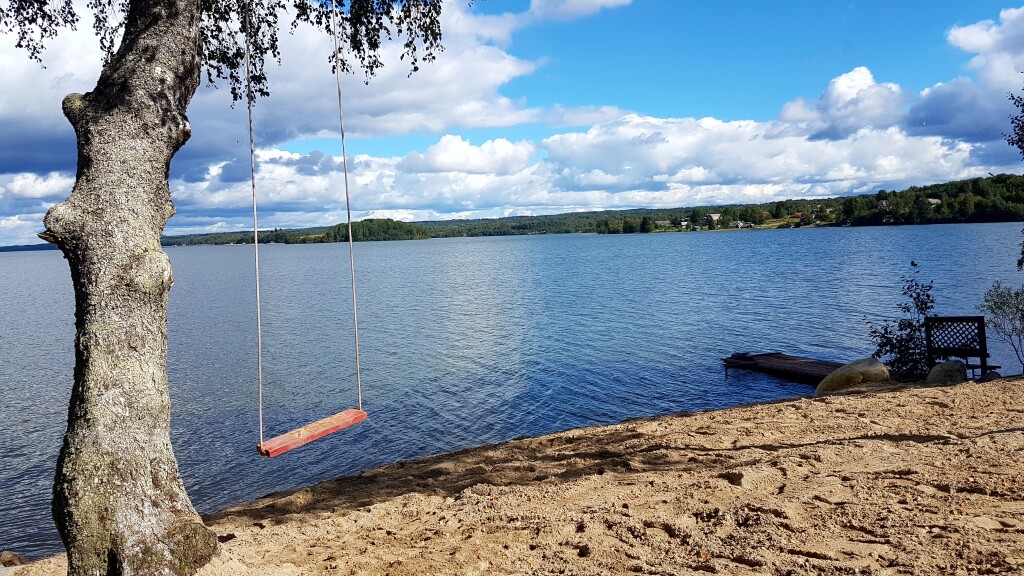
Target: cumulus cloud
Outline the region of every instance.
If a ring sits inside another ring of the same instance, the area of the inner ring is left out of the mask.
[[[74,131],[61,112],[61,101],[70,92],[87,92],[94,87],[100,71],[102,56],[90,26],[81,26],[75,31],[64,31],[58,39],[49,42],[49,48],[43,55],[45,68],[9,43],[0,44],[0,70],[4,70],[4,89],[0,105],[0,174],[26,171],[41,173],[57,170],[73,169],[76,156]],[[83,21],[91,21],[91,16],[87,11],[83,16]]]
[[[517,58],[501,47],[514,31],[540,18],[576,18],[622,2],[572,2],[541,3],[529,12],[494,15],[475,14],[458,2],[446,6],[444,14],[445,48],[434,63],[424,65],[410,77],[408,64],[400,60],[400,46],[386,42],[380,55],[386,66],[367,84],[360,75],[344,78],[346,130],[353,137],[422,133],[441,134],[455,130],[504,127],[537,122],[571,125],[606,114],[608,109],[560,107],[539,110],[500,94],[500,89],[513,80],[532,73],[542,64]],[[44,57],[46,70],[9,45],[0,46],[0,67],[10,88],[0,103],[0,173],[74,170],[75,156],[73,131],[61,114],[60,102],[67,93],[89,91],[98,77],[101,55],[88,25],[54,39]],[[272,97],[255,103],[256,145],[266,147],[297,139],[338,135],[338,110],[334,79],[327,58],[333,48],[329,37],[300,26],[293,35],[283,23],[281,34],[282,65],[268,68]],[[211,166],[247,152],[247,125],[245,104],[232,104],[227,88],[203,85],[193,99],[188,112],[193,128],[192,138],[175,157],[172,167],[174,175],[193,182],[203,180]]]
[[[52,173],[44,175],[40,175],[29,173],[20,173],[22,174],[6,175],[0,178],[0,198],[11,197],[26,199],[49,199],[67,195],[74,183],[73,179],[64,174],[58,173]]]
[[[997,139],[1008,123],[1007,118],[1012,110],[1006,102],[1005,94],[992,94],[993,90],[984,88],[968,78],[958,78],[946,83],[937,84],[922,91],[920,99],[911,108],[906,118],[906,128],[909,133],[923,135],[939,135],[951,138],[985,141]]]
[[[0,245],[39,241],[35,237],[35,233],[43,230],[42,220],[48,207],[69,195],[75,180],[69,175],[57,172],[42,175],[25,172],[14,174],[0,174],[0,217],[6,224],[0,227]]]
[[[772,136],[773,124],[748,121],[723,122],[712,119],[660,119],[630,115],[614,122],[596,125],[586,132],[557,135],[543,141],[553,173],[560,174],[559,184],[566,190],[590,191],[594,189],[663,192],[665,198],[681,198],[672,191],[691,193],[696,186],[714,190],[718,201],[769,201],[780,183],[791,196],[853,193],[878,187],[900,187],[917,179],[940,180],[974,175],[980,171],[971,165],[971,146],[935,137],[910,137],[894,126],[883,129],[864,128],[841,140],[814,139],[802,135]]]
[[[535,150],[534,145],[528,142],[513,143],[504,139],[491,140],[476,148],[459,136],[445,135],[438,143],[428,148],[426,154],[411,153],[396,165],[399,170],[412,173],[419,172],[423,173],[456,171],[468,173],[505,175],[522,170],[528,163]]]
[[[588,209],[680,206],[702,204],[770,201],[788,198],[832,196],[984,175],[990,167],[976,164],[971,144],[934,136],[911,136],[896,126],[861,129],[841,139],[823,139],[800,135],[777,135],[777,122],[723,121],[711,118],[661,118],[629,114],[582,130],[554,135],[537,144],[492,139],[477,146],[456,135],[445,135],[425,151],[398,158],[356,156],[349,164],[355,217],[389,217],[410,220],[554,213]],[[334,224],[344,219],[341,159],[314,152],[303,156],[269,149],[260,151],[259,187],[262,226],[286,227]],[[207,226],[250,227],[248,183],[219,185],[177,182],[174,195],[183,212],[209,214]],[[203,221],[172,221],[173,226],[203,227]]]
[[[466,38],[473,38],[478,41],[488,43],[492,42],[501,45],[507,45],[511,40],[512,34],[525,24],[523,15],[519,13],[507,13],[492,15],[476,14],[460,9],[450,10],[446,8],[443,14],[442,29],[448,34]]]
[[[510,126],[537,120],[541,113],[500,94],[501,87],[516,78],[533,72],[537,65],[514,57],[496,46],[482,44],[476,34],[462,36],[446,30],[445,49],[433,64],[421,66],[420,71],[410,76],[407,64],[400,61],[400,46],[385,44],[381,55],[386,64],[368,84],[359,77],[343,77],[345,126],[348,136],[365,138],[414,133],[444,133],[451,130]],[[301,28],[296,34],[282,35],[282,65],[268,70],[273,96],[257,102],[253,111],[256,145],[265,149],[287,141],[312,137],[337,136],[340,132],[335,81],[326,58],[332,47],[328,38]],[[204,179],[209,167],[228,158],[249,154],[245,103],[232,104],[227,90],[205,87],[197,93],[188,111],[193,127],[193,137],[177,155],[172,166],[175,175],[192,182]],[[451,19],[471,19],[462,6],[453,4]]]
[[[1005,93],[1019,88],[1024,61],[1024,10],[1003,10],[998,20],[950,29],[948,42],[972,54],[969,77],[955,78],[914,94],[860,66],[823,81],[819,97],[792,99],[771,122],[688,117],[658,118],[610,106],[535,107],[502,95],[504,85],[536,72],[544,63],[521,59],[506,49],[517,30],[541,19],[567,20],[628,3],[621,0],[535,1],[525,13],[478,15],[455,2],[446,13],[446,52],[410,79],[393,46],[384,50],[387,65],[369,86],[350,78],[345,85],[346,132],[351,136],[432,135],[430,144],[384,156],[358,155],[348,159],[354,216],[412,220],[540,214],[613,208],[664,207],[830,196],[972,177],[1010,169],[1018,162],[1013,150],[999,142],[1008,112]],[[326,62],[327,38],[301,32],[282,37],[282,67],[270,69],[273,98],[256,103],[257,181],[261,227],[298,227],[336,224],[345,218],[343,166],[339,157],[319,151],[300,154],[276,148],[282,141],[339,134],[334,82]],[[99,55],[86,52],[87,36],[75,36],[66,44],[55,43],[42,72],[20,54],[0,47],[0,65],[20,85],[38,86],[35,93],[15,89],[0,105],[0,245],[33,241],[47,207],[67,194],[73,183],[73,135],[60,113],[60,100],[67,92],[88,90],[98,73]],[[172,165],[171,193],[179,210],[166,229],[170,234],[251,228],[247,120],[244,106],[231,107],[226,89],[202,88],[189,110],[195,134]],[[544,138],[471,140],[464,131],[526,125],[545,127]]]
[[[1006,97],[1007,93],[1019,91],[1024,69],[1024,8],[1001,10],[998,22],[988,20],[965,26],[955,26],[948,32],[947,39],[950,44],[974,55],[968,65],[974,73],[974,78],[964,76],[938,84],[923,90],[907,115],[905,127],[909,133],[968,139],[981,142],[998,140],[1007,125],[1007,117],[1014,111]]]
[[[881,129],[896,125],[902,120],[904,96],[900,87],[893,83],[877,83],[869,69],[861,66],[832,79],[818,101],[812,104],[801,98],[785,104],[778,120],[790,125],[782,129],[795,127],[814,138],[843,139],[864,128]]]
[[[0,217],[0,245],[18,245],[38,243],[39,239],[35,234],[41,230],[40,224],[45,214],[46,213],[30,213],[3,217]]]
[[[971,67],[982,71],[987,81],[999,79],[1010,84],[1017,84],[1020,75],[1007,72],[1018,72],[1020,68],[1013,64],[1019,64],[1024,53],[1024,8],[1011,8],[1001,10],[998,23],[988,20],[965,26],[953,26],[947,36],[947,40],[953,45],[976,56],[972,58]],[[1018,70],[1010,70],[1013,66]]]

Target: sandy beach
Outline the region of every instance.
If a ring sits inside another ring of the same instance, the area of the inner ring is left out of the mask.
[[[388,466],[300,490],[278,493],[222,511],[206,519],[222,541],[220,554],[200,575],[386,574],[390,575],[465,574],[936,574],[1024,574],[1024,378],[789,401],[692,414],[671,415],[518,440]],[[63,575],[63,558],[57,557],[16,570],[16,576]]]

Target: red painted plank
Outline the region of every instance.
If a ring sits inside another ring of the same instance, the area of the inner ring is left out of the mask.
[[[273,457],[347,427],[354,425],[367,419],[367,412],[357,409],[349,409],[265,441],[256,447],[262,456]]]

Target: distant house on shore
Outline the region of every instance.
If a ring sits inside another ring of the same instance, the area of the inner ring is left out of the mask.
[[[930,205],[934,208],[934,207],[938,207],[942,203],[941,199],[929,198],[927,200]]]
[[[718,213],[713,213],[709,215],[711,220],[713,224],[717,224],[722,214]]]
[[[669,221],[663,220],[659,220],[654,222],[655,226],[661,228],[666,228],[671,227],[671,222]]]

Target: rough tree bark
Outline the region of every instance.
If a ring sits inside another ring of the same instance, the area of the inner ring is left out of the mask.
[[[173,281],[170,262],[160,245],[161,230],[174,212],[168,185],[170,159],[191,135],[185,110],[200,82],[200,0],[132,0],[120,47],[103,69],[94,91],[67,95],[62,110],[75,129],[78,142],[77,181],[69,198],[49,210],[41,237],[59,245],[69,263],[76,297],[76,366],[68,424],[54,482],[53,515],[68,553],[69,575],[192,574],[210,559],[218,545],[215,535],[204,526],[184,490],[170,442],[170,406],[166,374],[168,294]]]

